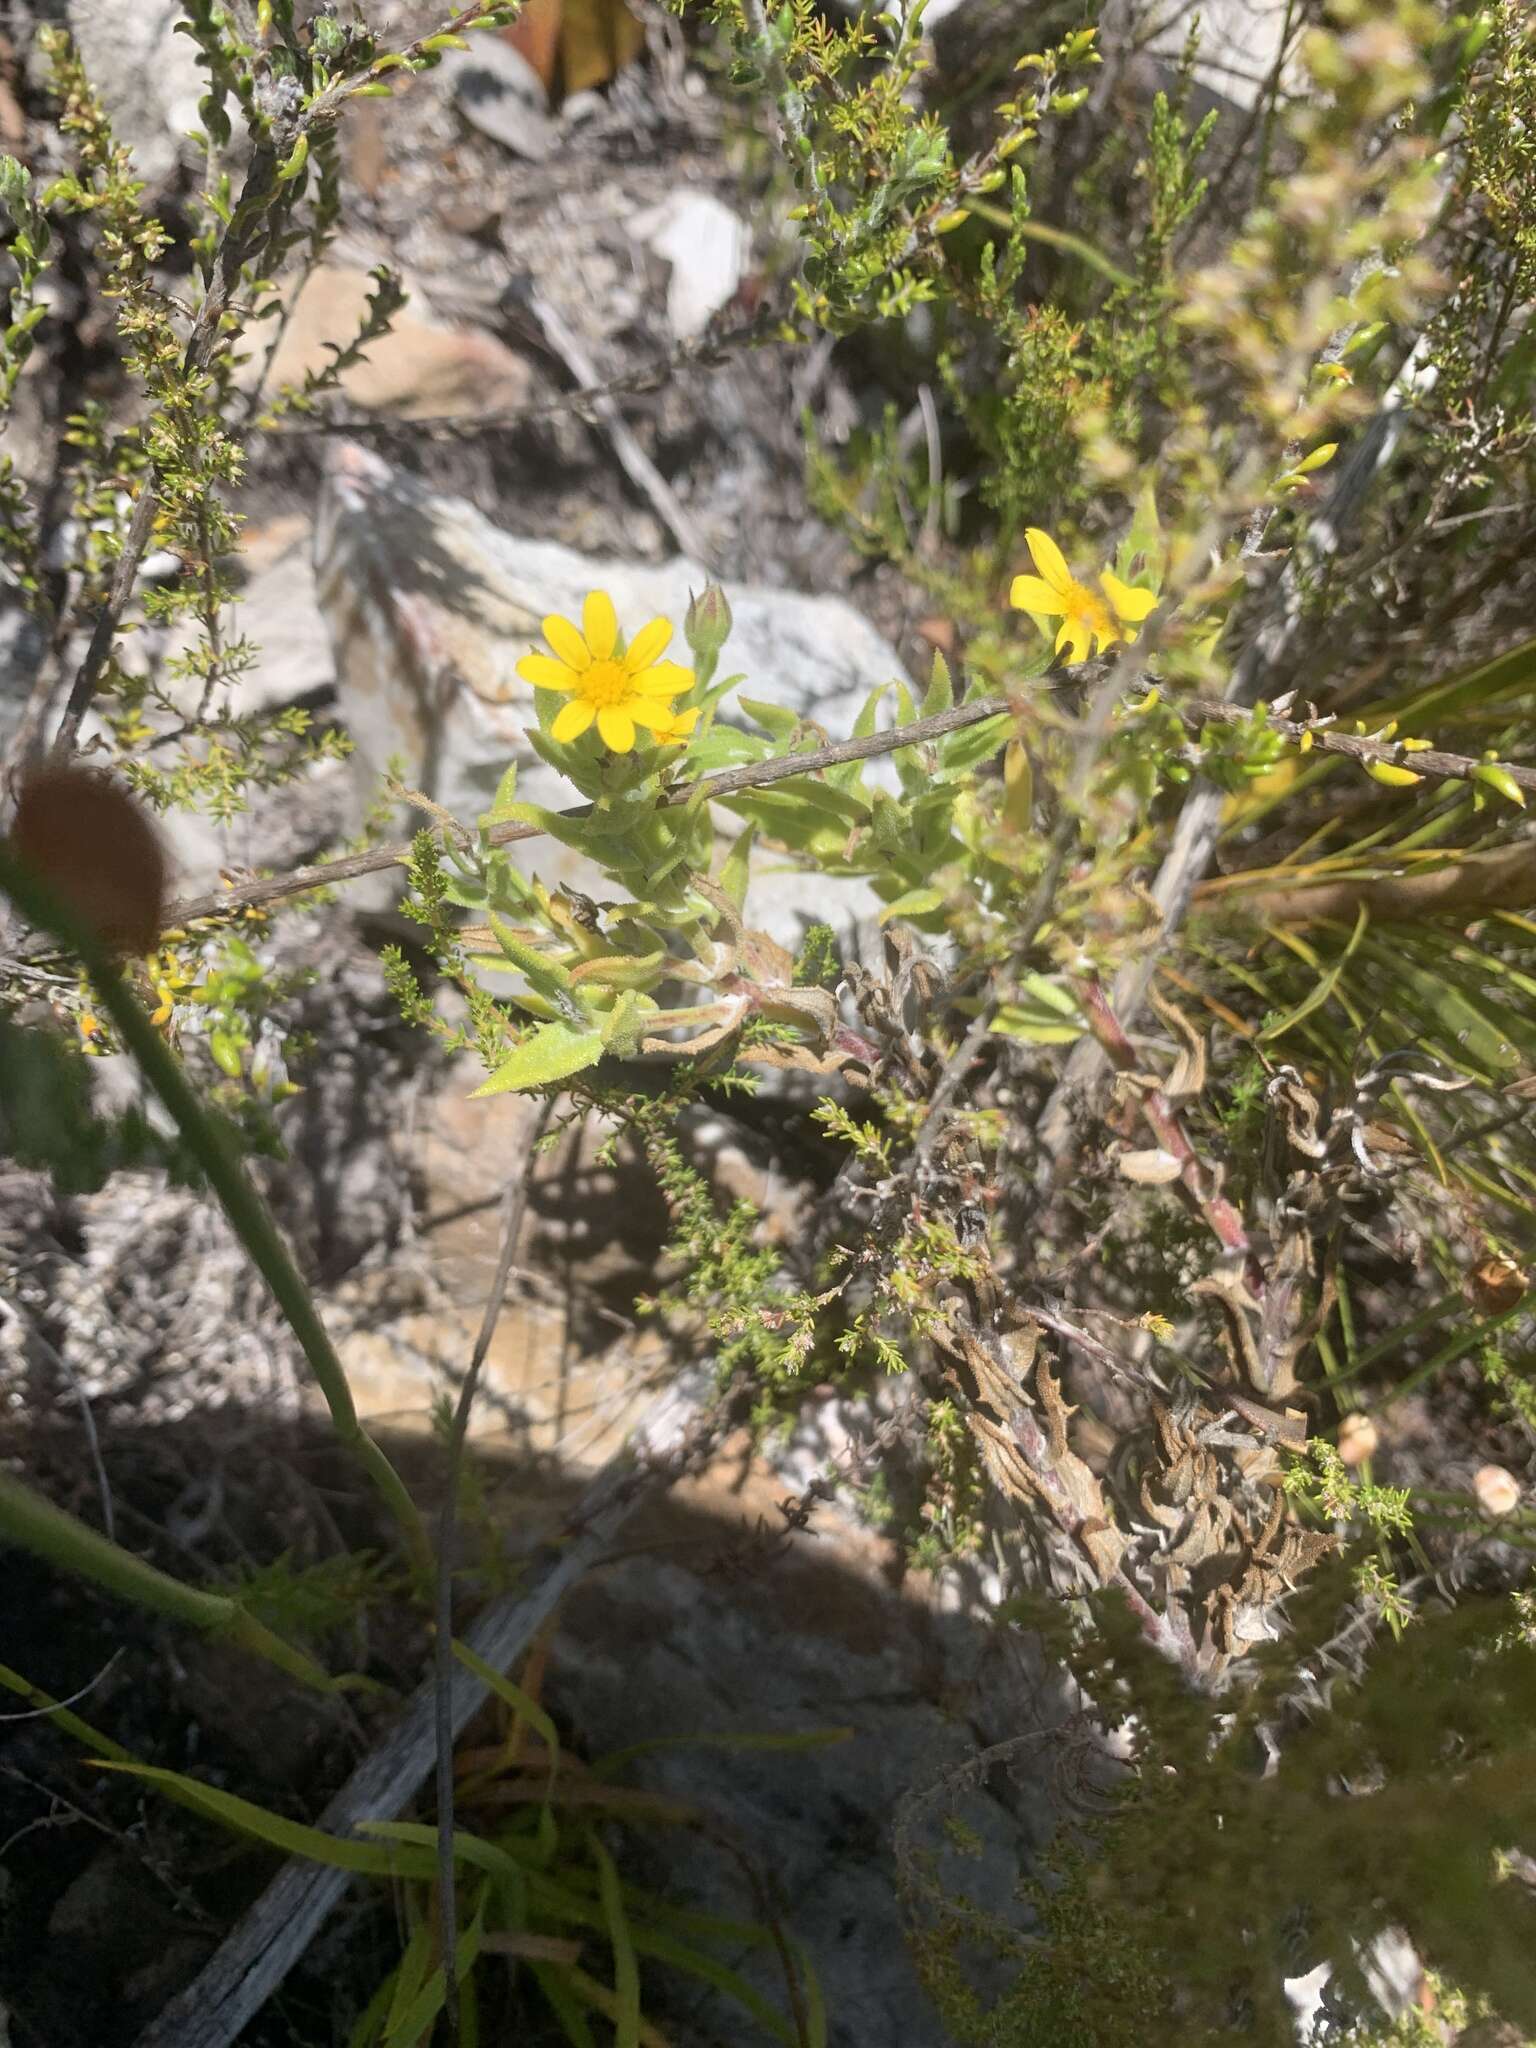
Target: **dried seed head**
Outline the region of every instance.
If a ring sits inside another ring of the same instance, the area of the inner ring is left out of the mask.
[[[135,799],[108,775],[73,763],[36,769],[21,784],[9,846],[67,908],[114,950],[136,956],[152,951],[160,935],[167,866],[158,833]]]
[[[1374,1456],[1379,1446],[1379,1431],[1370,1417],[1360,1412],[1354,1412],[1343,1418],[1338,1431],[1337,1447],[1340,1458],[1346,1466],[1355,1467]]]
[[[1488,1516],[1498,1518],[1511,1514],[1520,1504],[1521,1488],[1514,1475],[1498,1464],[1487,1464],[1479,1468],[1473,1479],[1473,1490],[1480,1508]]]
[[[1483,1260],[1468,1276],[1467,1291],[1474,1306],[1483,1314],[1500,1315],[1514,1307],[1528,1290],[1530,1283],[1528,1273],[1511,1261],[1496,1254]]]

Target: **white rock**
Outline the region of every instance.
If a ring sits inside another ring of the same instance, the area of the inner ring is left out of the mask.
[[[731,299],[741,280],[749,250],[749,236],[743,221],[712,193],[696,188],[682,188],[631,218],[630,227],[637,240],[671,265],[667,302],[668,321],[677,339],[690,339],[703,331],[713,314]]]
[[[690,597],[709,581],[706,570],[682,557],[658,564],[587,558],[555,543],[528,539],[498,528],[464,500],[435,493],[353,443],[334,448],[319,510],[314,549],[319,599],[332,636],[342,721],[352,735],[357,815],[374,799],[388,760],[400,758],[413,785],[457,816],[469,820],[483,812],[508,762],[519,762],[519,795],[555,809],[580,800],[572,786],[538,759],[525,736],[533,711],[531,690],[515,675],[518,658],[541,643],[540,619],[549,612],[577,618],[587,592],[604,588],[630,631],[657,614],[681,625]],[[905,677],[899,657],[862,616],[840,599],[727,584],[734,627],[723,658],[727,672],[744,671],[746,693],[784,705],[817,722],[833,737],[845,736],[872,687]],[[806,921],[824,920],[846,928],[872,913],[876,902],[866,884],[794,875],[766,891],[763,927],[791,945]],[[570,852],[541,839],[512,849],[526,870],[591,891],[594,870]]]

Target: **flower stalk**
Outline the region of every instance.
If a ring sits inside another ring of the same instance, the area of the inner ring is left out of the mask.
[[[401,1478],[359,1420],[345,1373],[309,1292],[264,1202],[204,1107],[168,1045],[150,1023],[97,936],[4,846],[0,846],[0,888],[34,927],[47,932],[76,954],[90,975],[100,1008],[107,1013],[182,1135],[223,1206],[235,1233],[272,1291],[315,1376],[339,1439],[360,1463],[401,1530],[422,1583],[430,1585],[432,1554],[424,1523]]]

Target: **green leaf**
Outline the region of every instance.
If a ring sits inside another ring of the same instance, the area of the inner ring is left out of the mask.
[[[882,925],[897,917],[913,918],[932,914],[943,909],[949,893],[940,887],[926,886],[909,890],[884,907],[879,913],[878,922]]]
[[[488,914],[488,922],[504,955],[526,978],[530,986],[551,1002],[572,988],[572,975],[564,965],[522,940],[493,912]]]
[[[444,2004],[444,1971],[439,1963],[385,2034],[385,2048],[417,2048],[426,2038]],[[457,1982],[463,1984],[470,1975],[481,1951],[485,1902],[482,1896],[471,1924],[460,1933],[455,1948]]]
[[[1367,927],[1369,913],[1362,903],[1350,939],[1341,955],[1309,994],[1289,1012],[1260,1030],[1257,1036],[1261,1042],[1269,1042],[1283,1035],[1322,1006],[1332,995]]]
[[[588,1833],[589,1848],[599,1872],[600,1894],[614,1959],[615,1971],[615,2048],[640,2048],[640,1986],[637,1960],[624,1907],[617,1870],[596,1832]]]
[[[846,1725],[790,1732],[758,1731],[708,1731],[648,1739],[605,1754],[591,1766],[591,1776],[604,1779],[637,1757],[677,1749],[707,1748],[731,1751],[799,1753],[840,1745],[853,1738],[854,1730]]]
[[[461,1642],[455,1639],[451,1648],[456,1659],[475,1675],[509,1707],[518,1721],[526,1721],[543,1742],[552,1762],[552,1771],[561,1751],[561,1741],[555,1725],[547,1713],[532,1697]]]
[[[954,704],[953,682],[948,664],[941,652],[936,649],[934,653],[930,681],[920,709],[920,716],[926,718],[949,710]]]
[[[879,708],[891,686],[885,683],[870,692],[856,717],[850,736],[856,740],[874,735]],[[836,789],[855,790],[863,778],[865,764],[861,759],[830,767],[824,771],[827,782]]]
[[[656,1003],[634,989],[625,988],[620,991],[612,1009],[602,1021],[601,1034],[604,1049],[612,1051],[617,1057],[629,1057],[636,1051],[643,1024],[658,1013]]]
[[[756,827],[749,824],[734,842],[722,866],[719,878],[719,887],[738,913],[743,912],[750,875],[750,856],[756,837]]]
[[[760,700],[739,696],[738,707],[775,738],[789,738],[801,730],[802,720],[798,714],[784,707]]]
[[[568,1078],[595,1064],[603,1053],[605,1040],[602,1031],[578,1032],[562,1021],[538,1026],[483,1085],[472,1091],[471,1100],[509,1092],[548,1086]]]
[[[767,759],[772,750],[768,742],[759,735],[747,732],[735,726],[717,722],[705,733],[695,735],[689,744],[688,763],[690,771],[701,776],[709,776],[730,768]]]
[[[596,2048],[596,2041],[581,2004],[568,1985],[564,1974],[556,1964],[533,1961],[530,1965],[531,1972],[552,2009],[572,2048]]]
[[[1153,587],[1160,587],[1166,566],[1166,553],[1156,501],[1155,483],[1149,479],[1139,493],[1131,524],[1117,554],[1116,562],[1117,572],[1125,581],[1130,579],[1139,556],[1144,560]]]
[[[969,772],[996,753],[1005,744],[1013,729],[1013,715],[1005,711],[995,717],[982,720],[976,725],[945,736],[939,743],[939,779],[948,780]]]
[[[242,1074],[241,1041],[230,1032],[222,1028],[215,1028],[209,1034],[208,1043],[211,1056],[222,1071],[231,1078],[238,1080]]]
[[[1028,973],[1020,978],[1018,999],[1000,1005],[992,1027],[997,1033],[1041,1044],[1071,1044],[1082,1037],[1088,1026],[1072,993],[1042,974]]]
[[[514,758],[508,765],[499,781],[489,810],[481,820],[482,826],[511,820],[510,806],[516,801],[516,788],[518,764]]]
[[[610,954],[594,956],[573,970],[571,980],[575,988],[615,991],[622,988],[647,989],[655,983],[658,971],[666,957],[664,949],[659,948],[645,955]]]
[[[99,1769],[118,1771],[157,1786],[178,1802],[235,1832],[252,1837],[284,1854],[359,1874],[389,1878],[408,1877],[430,1880],[436,1872],[433,1856],[412,1850],[332,1835],[274,1813],[261,1806],[170,1770],[129,1762],[100,1762]]]

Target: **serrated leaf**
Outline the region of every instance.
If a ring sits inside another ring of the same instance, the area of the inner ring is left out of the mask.
[[[578,1032],[564,1022],[554,1022],[537,1027],[483,1085],[471,1092],[471,1099],[548,1086],[568,1078],[597,1063],[604,1050],[605,1040],[601,1031]]]

